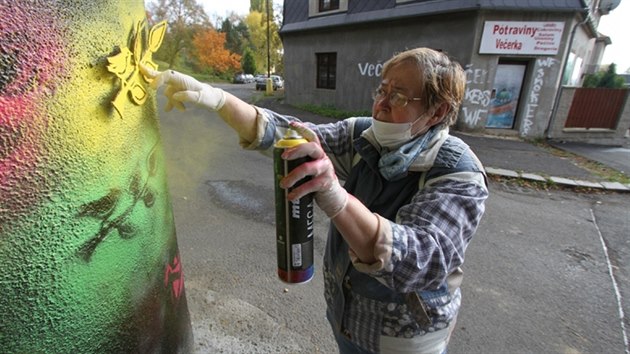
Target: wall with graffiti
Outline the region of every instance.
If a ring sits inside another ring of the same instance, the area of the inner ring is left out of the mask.
[[[502,60],[495,56],[475,56],[475,61],[464,66],[467,79],[465,93],[457,124],[457,128],[464,131],[483,131],[487,128],[513,130],[521,137],[534,137],[543,136],[550,118],[550,112],[553,106],[560,66],[558,60],[553,57],[536,57]]]
[[[0,277],[0,349],[8,353],[137,352],[189,352],[193,344],[184,286],[184,280],[166,182],[163,153],[158,128],[155,95],[137,69],[140,63],[153,67],[152,54],[160,46],[165,30],[165,24],[148,25],[142,0],[63,1],[0,0],[0,262],[4,265]]]

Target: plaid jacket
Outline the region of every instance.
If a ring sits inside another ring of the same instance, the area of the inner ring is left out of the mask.
[[[382,267],[378,269],[352,261],[348,253],[348,246],[331,223],[324,261],[325,295],[328,306],[327,315],[334,330],[345,334],[351,341],[371,352],[379,353],[379,339],[381,335],[408,338],[446,328],[458,313],[461,297],[459,287],[464,254],[484,212],[484,203],[488,195],[482,167],[472,152],[464,142],[448,134],[448,129],[442,129],[411,164],[402,178],[395,181],[387,181],[379,174],[378,163],[381,152],[369,127],[359,135],[354,128],[366,122],[364,118],[352,118],[329,124],[308,126],[317,133],[324,149],[332,160],[339,178],[346,181],[344,187],[372,211],[389,220],[388,244],[390,256]],[[275,140],[283,135],[293,117],[280,115],[269,110],[259,110],[259,138],[250,147],[262,149],[270,148]],[[422,321],[410,307],[409,294],[419,294],[428,316],[428,322]]]

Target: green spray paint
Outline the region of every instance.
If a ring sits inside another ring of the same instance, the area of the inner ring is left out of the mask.
[[[191,352],[192,338],[181,265],[166,181],[162,146],[159,134],[154,93],[136,71],[138,62],[150,63],[150,52],[155,50],[156,39],[151,43],[151,28],[146,24],[143,0],[79,1],[31,1],[0,0],[0,186],[0,261],[3,265],[0,281],[0,349],[10,353],[102,353]],[[115,63],[123,63],[122,70],[116,71]]]

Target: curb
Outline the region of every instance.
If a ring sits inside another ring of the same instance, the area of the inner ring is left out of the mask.
[[[618,182],[597,182],[569,179],[571,178],[557,177],[552,176],[547,178],[540,175],[529,173],[521,173],[516,171],[498,168],[486,167],[485,168],[487,174],[502,177],[523,179],[537,182],[550,183],[573,188],[590,188],[616,192],[630,192],[630,185],[625,185]]]

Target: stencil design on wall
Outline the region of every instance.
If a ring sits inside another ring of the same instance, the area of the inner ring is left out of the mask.
[[[167,264],[166,266],[164,282],[164,286],[167,287],[171,286],[172,292],[173,297],[178,301],[183,291],[184,283],[183,274],[180,260],[179,253],[173,258],[172,264]]]
[[[141,82],[140,76],[146,82],[150,82],[153,80],[140,74],[139,66],[143,65],[157,71],[158,65],[153,61],[152,56],[160,47],[166,31],[167,22],[163,21],[153,26],[149,32],[146,51],[143,47],[143,31],[147,25],[145,20],[137,22],[135,33],[132,33],[132,42],[133,52],[125,46],[120,48],[120,53],[107,58],[109,64],[106,69],[115,74],[121,81],[121,87],[116,97],[112,103],[116,111],[121,118],[123,117],[123,108],[127,95],[137,105],[141,105],[146,101],[147,93]]]
[[[129,216],[141,200],[146,208],[151,208],[154,204],[157,192],[149,186],[149,179],[156,174],[157,166],[155,155],[157,144],[155,144],[151,151],[147,160],[146,172],[148,172],[148,176],[144,182],[140,169],[138,169],[131,179],[130,184],[126,193],[120,189],[116,188],[112,188],[108,194],[96,200],[81,206],[78,217],[91,217],[102,221],[99,231],[85,243],[80,248],[77,253],[84,261],[89,261],[95,251],[97,246],[114,230],[118,231],[119,236],[123,239],[129,239],[135,236],[137,227],[134,226],[130,220]]]

